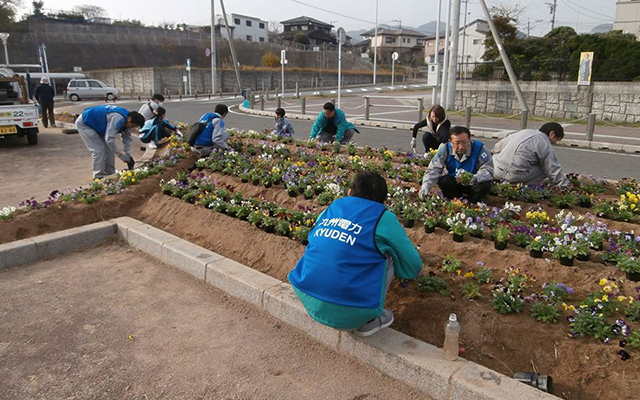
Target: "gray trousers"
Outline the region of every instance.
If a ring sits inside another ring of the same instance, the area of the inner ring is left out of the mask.
[[[335,141],[335,134],[331,134],[324,131],[323,131],[315,138],[320,142],[331,142]],[[345,144],[351,141],[355,133],[355,129],[347,129],[344,133],[341,143],[341,144]]]
[[[208,157],[214,150],[223,149],[220,147],[215,145],[213,146],[193,146],[191,150],[197,152],[200,156],[201,157]]]
[[[106,142],[104,137],[99,135],[91,128],[85,125],[79,117],[76,121],[76,126],[79,132],[81,138],[85,145],[91,153],[92,163],[93,178],[104,178],[104,177],[115,173],[115,154],[109,147]]]
[[[507,167],[494,163],[494,179],[506,181],[510,183],[521,183],[525,185],[536,185],[548,178],[544,170],[539,166],[531,166],[527,171],[517,170]]]

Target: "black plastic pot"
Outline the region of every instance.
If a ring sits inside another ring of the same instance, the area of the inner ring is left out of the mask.
[[[589,253],[585,255],[583,254],[578,254],[577,257],[576,257],[578,261],[589,261],[591,256]]]
[[[313,190],[315,191],[315,195],[319,195],[323,192],[323,188],[319,187],[317,187]]]
[[[411,219],[404,219],[403,221],[404,227],[409,228],[413,228],[414,224],[415,224],[415,220]]]
[[[627,272],[626,275],[626,277],[628,280],[637,282],[640,281],[640,272]]]
[[[302,243],[302,245],[307,246],[309,244],[308,240],[304,240],[300,243]]]
[[[454,243],[455,242],[463,242],[464,240],[464,235],[457,234],[453,233],[455,234],[452,234]]]
[[[591,208],[592,206],[592,202],[590,201],[580,201],[579,204],[580,207],[587,208]]]
[[[266,188],[270,188],[272,187],[272,183],[270,182],[266,183],[264,183],[264,187]]]
[[[266,226],[268,227],[264,227],[264,231],[267,233],[274,233],[275,231],[275,227],[273,226]]]
[[[294,197],[294,198],[298,196],[298,191],[292,190],[288,190],[288,192],[287,192],[290,197]]]
[[[534,387],[545,392],[553,393],[553,380],[551,376],[545,375],[540,375],[536,373],[517,373],[513,376],[516,380],[523,383]]]
[[[494,248],[498,250],[505,250],[507,247],[507,242],[505,241],[494,241]]]
[[[252,184],[256,186],[258,186],[260,184],[260,180],[258,179],[254,179],[253,181],[252,179]]]
[[[307,195],[306,193],[304,194],[303,195],[304,199],[309,200],[313,199],[313,195]]]
[[[603,249],[603,244],[601,241],[600,243],[594,246],[591,246],[591,250],[592,249],[596,251],[602,251]]]
[[[436,227],[434,226],[425,225],[424,228],[425,232],[428,233],[434,233]]]
[[[532,249],[529,253],[532,258],[542,258],[544,253],[542,250],[538,250]]]
[[[574,258],[570,258],[560,257],[560,264],[564,266],[573,266],[574,264]]]
[[[483,234],[484,233],[470,233],[470,236],[476,238],[482,239],[484,237]]]

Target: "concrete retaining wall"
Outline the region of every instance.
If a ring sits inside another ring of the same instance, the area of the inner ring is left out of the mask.
[[[542,117],[546,117],[576,119],[585,117],[591,112],[595,113],[597,119],[618,122],[640,122],[640,82],[596,82],[589,86],[577,86],[575,82],[520,82],[521,88],[531,112],[535,115]],[[459,110],[469,106],[475,111],[482,113],[517,113],[521,111],[521,107],[509,82],[497,81],[466,81],[457,83],[455,108]]]

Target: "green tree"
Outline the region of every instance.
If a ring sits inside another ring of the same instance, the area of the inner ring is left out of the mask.
[[[21,6],[22,2],[21,0],[0,0],[0,29],[7,30],[15,20],[16,15],[18,7]]]
[[[293,41],[296,43],[305,44],[303,45],[308,45],[310,44],[310,40],[308,36],[302,32],[298,32],[294,37]]]
[[[43,17],[44,15],[43,10],[44,6],[44,2],[42,1],[34,1],[32,2],[33,10],[33,14],[31,14],[35,17]]]

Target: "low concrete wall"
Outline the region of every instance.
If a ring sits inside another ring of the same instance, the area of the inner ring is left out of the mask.
[[[116,87],[125,95],[148,95],[155,93],[185,94],[184,77],[188,76],[184,68],[133,68],[123,69],[85,72],[87,76],[100,80],[109,85]],[[300,88],[323,87],[332,87],[338,84],[336,71],[323,71],[322,73],[313,71],[286,71],[285,76],[285,87],[290,90],[295,89],[297,82]],[[244,87],[259,91],[263,88],[270,90],[281,88],[281,70],[241,70],[241,78]],[[211,93],[211,70],[195,68],[191,72],[191,83],[192,93]],[[218,69],[216,91],[233,92],[239,90],[234,70]],[[372,73],[347,72],[346,70],[343,74],[343,85],[371,84],[372,80]],[[378,73],[377,77],[378,83],[382,84],[391,82],[391,73]],[[402,76],[396,73],[396,82],[402,82]]]
[[[640,122],[640,82],[596,82],[589,86],[577,86],[575,82],[519,82],[525,98],[532,114],[542,117],[567,118],[572,119],[585,117],[590,113],[595,113],[597,119],[618,122]],[[462,109],[469,106],[475,111],[483,113],[516,113],[521,111],[521,107],[509,82],[495,81],[467,81],[457,83],[455,109]]]

